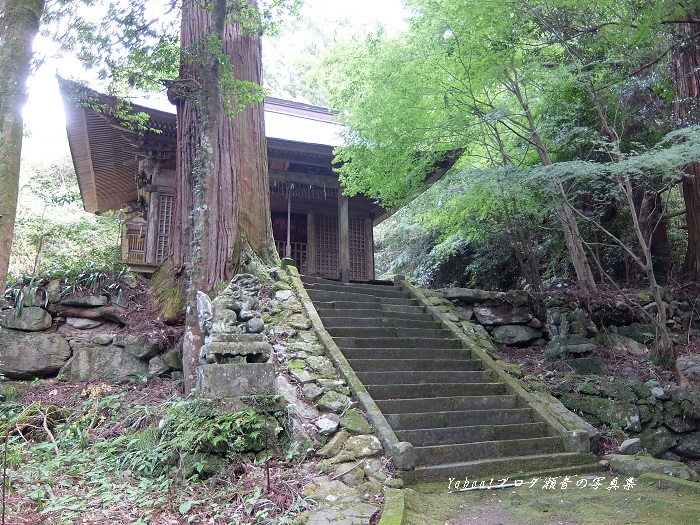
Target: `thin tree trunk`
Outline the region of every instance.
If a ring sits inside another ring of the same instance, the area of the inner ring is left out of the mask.
[[[214,0],[209,13],[194,0],[185,0],[183,6],[181,42],[184,52],[179,82],[187,88],[178,100],[178,185],[176,233],[181,241],[174,247],[174,270],[178,272],[185,269],[188,279],[186,330],[183,347],[183,361],[186,391],[193,389],[200,348],[203,342],[196,313],[196,291],[211,292],[240,271],[261,272],[278,261],[272,238],[269,205],[269,189],[262,103],[245,109],[232,118],[224,109],[224,97],[236,108],[238,104],[229,93],[222,93],[222,68],[220,58],[229,55],[236,79],[261,84],[261,47],[259,35],[247,35],[239,24],[226,24],[226,0]]]
[[[45,7],[45,0],[5,0],[3,14],[0,20],[0,258],[0,293],[5,292],[18,198],[20,163],[23,133],[22,109],[27,99],[27,80],[29,75],[32,56],[32,44],[39,28],[40,19]]]

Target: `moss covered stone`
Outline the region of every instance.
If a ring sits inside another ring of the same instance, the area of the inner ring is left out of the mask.
[[[354,409],[350,409],[345,414],[340,421],[341,428],[345,429],[351,434],[356,435],[372,433],[372,428],[361,413]]]

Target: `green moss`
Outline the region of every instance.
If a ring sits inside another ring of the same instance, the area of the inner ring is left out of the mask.
[[[273,284],[272,291],[275,292],[285,290],[291,290],[291,286],[288,284],[282,281],[278,281]]]

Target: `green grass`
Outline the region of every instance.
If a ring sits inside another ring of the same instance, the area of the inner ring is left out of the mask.
[[[581,478],[571,477],[573,483],[565,490],[560,489],[560,477],[555,490],[545,490],[541,488],[544,480],[540,480],[534,488],[524,487],[497,490],[447,494],[447,483],[413,486],[406,494],[406,519],[403,525],[465,525],[469,524],[492,525],[498,524],[507,525],[657,525],[663,523],[678,525],[700,524],[700,496],[681,492],[673,489],[660,489],[653,483],[635,479],[636,486],[628,490],[606,490],[613,476],[607,474],[603,485],[597,491],[590,488],[576,488],[575,483]],[[620,485],[624,484],[624,478],[620,477]]]

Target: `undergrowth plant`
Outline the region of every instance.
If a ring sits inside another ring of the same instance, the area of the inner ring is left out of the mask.
[[[5,484],[8,494],[7,515],[37,514],[50,523],[80,523],[87,518],[103,522],[146,524],[162,514],[187,523],[290,523],[312,503],[300,496],[299,477],[293,466],[284,463],[285,436],[282,412],[273,401],[263,412],[251,409],[225,414],[215,401],[174,398],[157,406],[129,404],[124,394],[112,385],[92,384],[79,393],[82,401],[73,411],[37,402],[27,407],[4,403],[2,413],[8,423]],[[272,457],[277,459],[272,477],[272,486],[268,488],[262,463]]]

